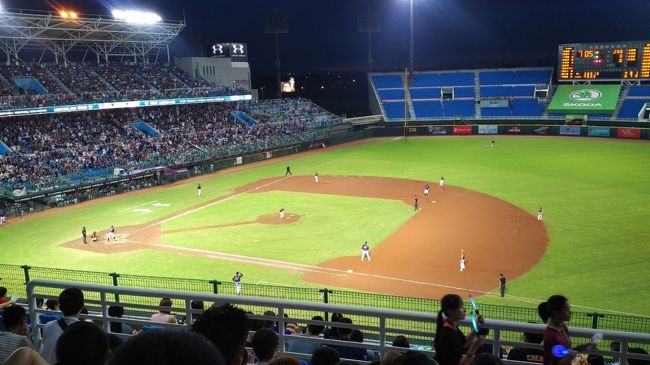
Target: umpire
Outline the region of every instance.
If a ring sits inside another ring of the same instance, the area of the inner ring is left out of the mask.
[[[506,286],[506,279],[503,273],[500,273],[499,275],[500,287],[500,296],[503,297],[504,297]]]
[[[84,227],[86,226],[82,227],[82,232],[81,230],[83,242],[85,244],[87,244],[87,236],[86,227]]]

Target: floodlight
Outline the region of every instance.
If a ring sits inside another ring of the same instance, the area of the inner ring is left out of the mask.
[[[76,12],[72,11],[70,11],[69,14],[70,18],[76,19],[78,15],[77,14]]]
[[[124,21],[128,23],[139,24],[154,24],[162,21],[162,18],[157,14],[150,12],[146,12],[131,10],[113,10],[112,13],[115,19]]]
[[[62,9],[59,13],[59,15],[63,18],[67,18],[69,17],[69,13],[67,11],[63,10]]]

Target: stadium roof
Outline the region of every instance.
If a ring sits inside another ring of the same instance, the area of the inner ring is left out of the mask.
[[[152,57],[157,58],[161,52],[166,52],[169,59],[168,45],[176,38],[186,25],[184,21],[168,21],[152,24],[133,24],[111,18],[98,16],[94,17],[84,15],[74,18],[43,12],[16,10],[8,10],[0,13],[0,49],[13,58],[20,59],[21,51],[30,50],[50,50],[58,60],[62,56],[64,60],[70,52],[80,51],[85,52],[89,51],[95,53],[98,59],[107,59],[111,57],[126,57],[138,61],[145,61]]]

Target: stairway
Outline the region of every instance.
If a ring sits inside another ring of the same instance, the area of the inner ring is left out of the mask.
[[[53,73],[47,67],[43,67],[43,69],[48,76],[53,80],[68,94],[73,94],[73,92]]]
[[[618,99],[616,107],[612,116],[613,119],[617,119],[623,103],[624,101],[627,97],[630,91],[631,86],[623,86],[623,89],[622,89]]]
[[[476,118],[481,118],[480,97],[480,82],[479,71],[474,71],[474,89],[475,99],[479,102],[475,102],[475,114]]]

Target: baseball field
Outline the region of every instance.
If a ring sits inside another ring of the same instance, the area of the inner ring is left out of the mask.
[[[650,208],[650,142],[542,137],[496,137],[496,147],[492,148],[488,137],[427,137],[402,139],[375,139],[233,168],[171,185],[134,192],[34,214],[0,228],[0,263],[229,281],[236,271],[244,272],[243,283],[255,283],[344,288],[389,294],[436,298],[448,292],[479,295],[482,302],[524,306],[558,293],[568,296],[576,308],[648,315],[650,265]],[[99,241],[82,244],[81,226],[99,233]],[[508,279],[507,298],[498,298],[498,274],[502,272]],[[372,262],[361,262],[360,245],[368,240]],[[465,251],[467,269],[459,272],[459,250]],[[117,240],[106,242],[105,233],[114,224]],[[544,220],[536,220],[538,207],[544,207]],[[422,194],[425,182],[432,186],[428,197]],[[287,210],[285,220],[278,217],[279,208]],[[444,188],[437,184],[442,175],[447,182]],[[285,166],[290,165],[293,175],[285,176]],[[202,185],[203,195],[197,195],[197,183]],[[418,196],[418,210],[414,209],[414,195]],[[321,178],[317,184],[313,177],[316,170]]]

